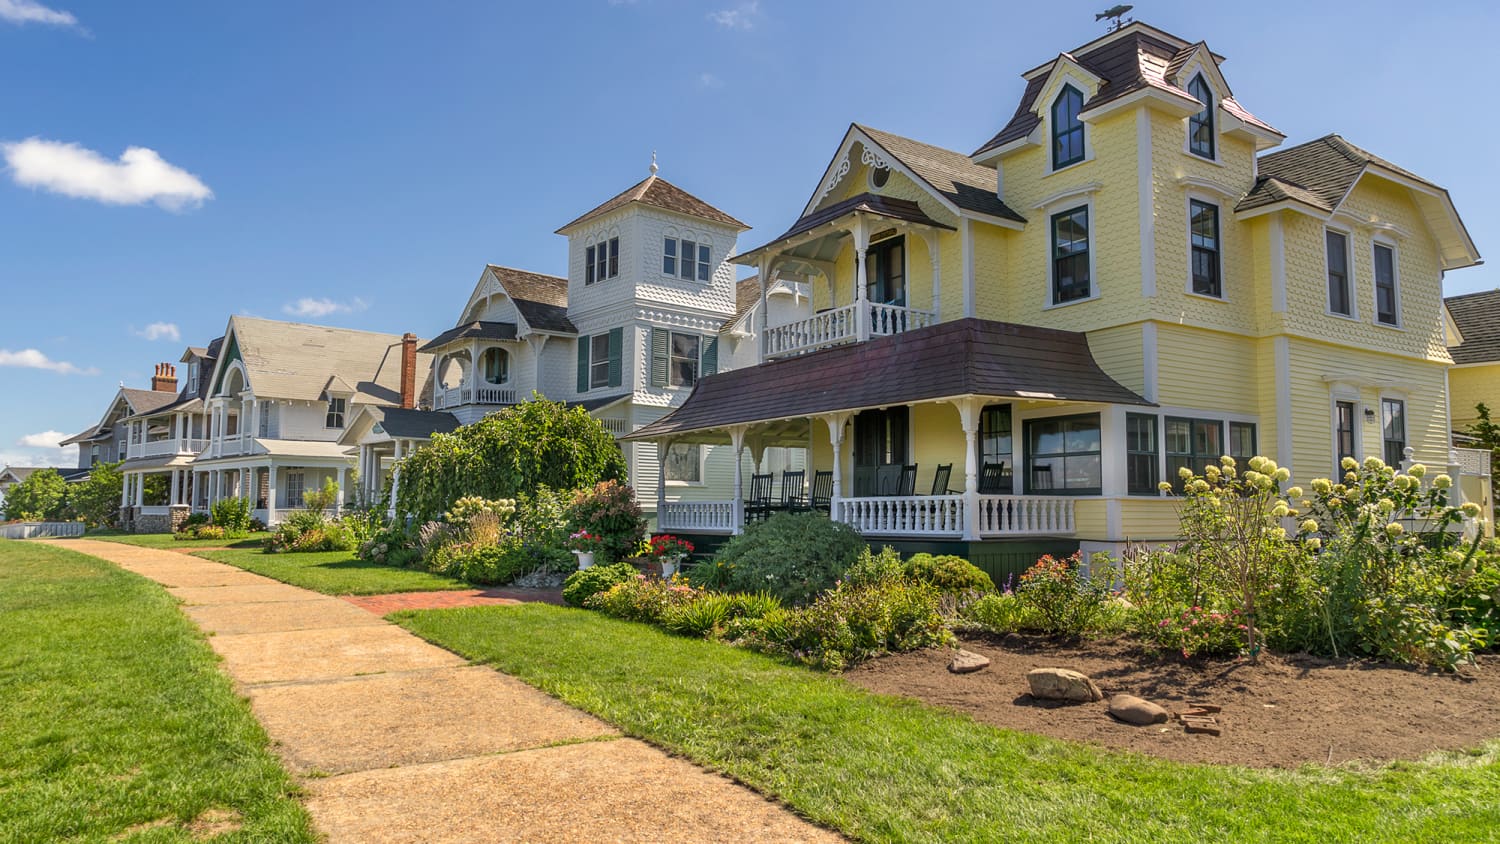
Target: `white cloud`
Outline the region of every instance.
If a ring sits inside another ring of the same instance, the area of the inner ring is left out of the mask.
[[[304,297],[283,306],[284,312],[290,315],[307,318],[317,318],[336,313],[350,313],[364,310],[369,306],[363,299],[356,298],[349,302],[338,302],[329,298],[320,298]]]
[[[42,432],[24,435],[17,441],[17,445],[29,448],[61,448],[60,442],[70,435],[57,431],[49,430]]]
[[[138,336],[150,341],[165,339],[173,341],[180,341],[180,330],[176,324],[167,322],[153,322],[143,329],[133,332]]]
[[[714,89],[723,87],[723,80],[711,73],[707,72],[701,72],[698,78],[698,87],[705,89]]]
[[[156,151],[142,147],[128,147],[117,161],[110,161],[98,153],[75,144],[51,141],[33,137],[24,141],[0,143],[0,149],[17,185],[42,189],[74,198],[90,199],[112,205],[140,205],[150,201],[172,212],[199,205],[213,197],[212,191],[194,175],[163,160]]]
[[[15,352],[5,349],[0,349],[0,367],[12,367],[41,369],[66,375],[70,374],[97,375],[99,371],[91,367],[86,369],[81,368],[69,362],[52,360],[39,350],[33,349],[23,349]]]
[[[759,0],[748,0],[748,2],[743,2],[732,8],[718,10],[709,13],[707,18],[722,27],[729,29],[749,30],[754,28],[756,19],[759,15]]]
[[[42,5],[34,0],[0,0],[0,19],[15,24],[39,23],[60,26],[77,26],[77,19],[69,12],[53,9]]]

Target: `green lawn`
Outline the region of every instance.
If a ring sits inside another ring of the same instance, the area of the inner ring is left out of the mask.
[[[267,554],[257,550],[196,551],[195,556],[230,564],[281,581],[329,595],[360,595],[404,592],[469,589],[473,586],[455,578],[424,571],[400,568],[361,560],[349,552],[330,552]]]
[[[635,735],[726,774],[787,803],[807,817],[867,841],[1140,841],[1474,842],[1500,840],[1500,741],[1474,752],[1363,772],[1311,767],[1296,772],[1184,765],[985,726],[965,717],[904,699],[872,695],[839,679],[727,646],[678,637],[590,612],[532,605],[397,613],[394,619],[433,642],[512,674]]]
[[[102,530],[88,533],[84,538],[115,542],[143,547],[173,549],[210,548],[259,548],[266,539],[270,536],[270,532],[254,532],[245,537],[234,539],[176,540],[172,534],[132,534],[109,530]]]
[[[205,813],[237,812],[243,828],[216,841],[314,841],[307,816],[293,796],[295,785],[267,748],[267,739],[244,701],[237,697],[205,641],[161,587],[91,557],[39,544],[0,540],[0,841],[108,841],[130,830],[141,832],[140,841],[194,841],[187,825]]]

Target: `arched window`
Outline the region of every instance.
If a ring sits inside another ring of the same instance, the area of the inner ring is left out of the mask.
[[[481,359],[481,363],[484,380],[491,385],[505,384],[509,378],[509,354],[505,349],[497,348],[491,348],[485,351]]]
[[[1215,155],[1214,122],[1214,114],[1217,104],[1213,94],[1201,73],[1193,78],[1188,87],[1188,92],[1196,99],[1205,104],[1204,110],[1190,117],[1189,122],[1188,148],[1191,153],[1206,158],[1213,159]]]
[[[1083,94],[1070,85],[1065,85],[1051,108],[1053,147],[1053,170],[1084,160],[1085,155],[1084,144],[1084,126],[1078,116],[1083,108]]]

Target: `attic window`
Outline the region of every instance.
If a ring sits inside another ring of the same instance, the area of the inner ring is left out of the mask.
[[[870,182],[873,188],[878,189],[885,187],[889,180],[890,176],[890,169],[887,167],[878,167],[870,170]]]
[[[1209,159],[1215,159],[1214,112],[1217,104],[1212,91],[1201,73],[1193,78],[1188,87],[1188,92],[1206,106],[1203,110],[1189,118],[1188,141],[1189,150],[1192,154]]]
[[[1078,116],[1083,106],[1083,95],[1071,85],[1065,85],[1053,104],[1051,110],[1053,149],[1052,169],[1056,170],[1083,160],[1085,156],[1084,139],[1084,125]]]
[[[331,429],[342,429],[345,423],[346,399],[341,397],[329,398],[326,417],[325,427]]]

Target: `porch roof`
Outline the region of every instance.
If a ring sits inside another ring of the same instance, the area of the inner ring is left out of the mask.
[[[1086,334],[969,318],[704,377],[678,410],[626,437],[631,440],[655,439],[717,430],[735,425],[774,422],[823,414],[972,396],[1070,402],[1090,402],[1152,406],[1148,401],[1107,376],[1090,354]]]
[[[456,341],[473,339],[492,340],[517,340],[517,324],[508,322],[473,321],[459,325],[441,333],[418,350],[426,352],[436,350]]]
[[[787,231],[768,243],[740,254],[731,259],[736,263],[753,264],[756,256],[765,251],[834,221],[858,213],[862,213],[940,229],[953,230],[952,226],[941,223],[927,215],[916,202],[908,200],[870,193],[864,193],[807,214],[795,222]]]

